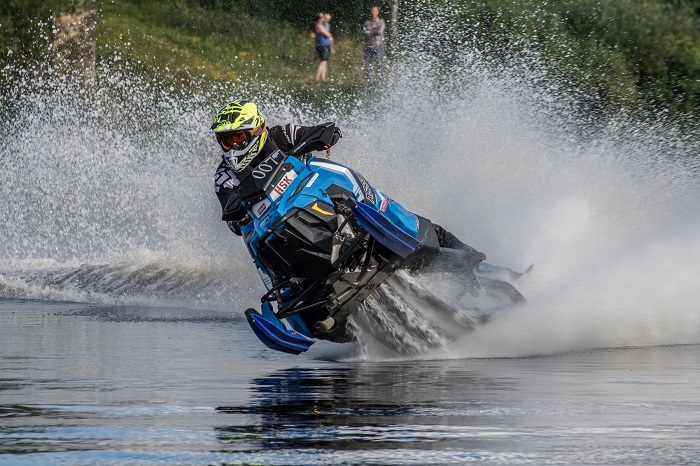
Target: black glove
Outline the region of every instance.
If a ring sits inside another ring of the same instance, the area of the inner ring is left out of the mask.
[[[227,221],[227,224],[230,230],[234,232],[237,236],[242,236],[241,227],[247,225],[252,220],[249,214],[246,213],[244,217],[238,221]]]
[[[341,137],[342,139],[342,133],[340,129],[336,127],[334,130],[334,131],[330,145],[332,146],[336,144]]]
[[[222,216],[222,220],[227,221],[232,221],[239,222],[247,215],[247,211],[242,205],[240,199],[237,194],[230,197],[223,210]]]
[[[238,236],[242,236],[242,234],[240,226],[238,222],[228,221],[227,224],[230,230]]]

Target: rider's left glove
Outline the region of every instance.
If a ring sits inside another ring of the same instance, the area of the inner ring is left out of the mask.
[[[334,131],[330,145],[332,146],[336,144],[341,137],[342,139],[342,133],[340,129],[336,127],[334,130]]]

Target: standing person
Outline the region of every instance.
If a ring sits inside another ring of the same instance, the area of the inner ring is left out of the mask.
[[[316,41],[316,52],[320,62],[318,66],[315,78],[318,81],[325,81],[326,79],[327,66],[330,55],[330,49],[333,38],[328,28],[328,24],[326,21],[326,14],[318,12],[315,25]]]
[[[383,57],[384,41],[385,21],[379,17],[379,8],[375,5],[370,8],[371,18],[365,21],[363,25],[363,31],[365,38],[365,76],[367,80],[371,80],[373,76],[373,65],[376,65],[376,76],[381,78],[383,69]]]
[[[325,25],[327,30],[330,32],[331,28],[330,21],[331,23],[332,15],[328,13],[326,13],[325,16],[325,21],[324,25]],[[331,54],[335,54],[334,43],[334,38],[330,37],[330,50]]]

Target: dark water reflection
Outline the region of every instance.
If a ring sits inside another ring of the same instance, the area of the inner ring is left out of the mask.
[[[700,346],[681,346],[601,350],[539,358],[386,362],[380,363],[314,360],[312,355],[292,357],[263,350],[243,321],[200,314],[194,321],[185,310],[88,307],[73,304],[0,302],[0,464],[263,464],[286,465],[333,464],[699,464],[700,412]],[[313,350],[323,355],[323,345]]]
[[[693,439],[700,435],[700,425],[695,416],[700,405],[694,394],[700,380],[697,373],[686,379],[691,356],[699,354],[696,347],[663,348],[601,351],[547,358],[502,360],[415,362],[395,364],[361,364],[353,367],[281,370],[252,382],[252,402],[244,406],[222,406],[216,410],[235,419],[242,415],[254,417],[256,423],[216,428],[224,449],[248,453],[267,452],[266,457],[279,460],[287,454],[301,455],[322,451],[338,462],[385,464],[460,464],[466,462],[521,464],[563,463],[584,464],[675,464],[700,462],[700,453]]]
[[[444,371],[433,363],[362,365],[350,367],[315,369],[296,368],[277,371],[269,376],[253,380],[251,390],[254,394],[252,403],[245,406],[225,406],[217,408],[219,412],[229,415],[251,415],[259,421],[254,425],[218,427],[219,439],[229,447],[244,442],[249,449],[253,443],[260,450],[309,448],[331,451],[345,450],[349,451],[403,448],[408,443],[412,449],[433,450],[440,441],[440,448],[471,448],[475,446],[457,426],[463,424],[471,427],[481,424],[467,413],[459,419],[453,416],[444,426],[441,414],[456,414],[449,400],[457,393],[467,395],[469,391],[490,390],[509,390],[506,384],[478,377],[468,371],[454,369]]]

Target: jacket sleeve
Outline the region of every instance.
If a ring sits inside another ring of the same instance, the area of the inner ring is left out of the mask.
[[[221,162],[216,171],[214,177],[214,185],[215,193],[221,205],[222,213],[229,199],[229,198],[237,194],[237,187],[240,183],[231,170],[222,162]]]
[[[304,136],[311,127],[292,124],[285,124],[287,125],[274,126],[269,128],[270,136],[275,144],[284,152],[287,152],[293,148]]]
[[[269,134],[273,141],[282,151],[287,152],[293,148],[306,134],[311,129],[315,126],[303,126],[291,124],[288,124],[283,126],[274,126],[269,128]],[[336,127],[334,133],[331,146],[335,145],[342,136],[340,129]]]
[[[222,220],[226,221],[230,230],[239,236],[241,235],[240,224],[238,221],[233,221],[224,214],[224,210],[230,199],[236,197],[238,194],[237,187],[240,183],[231,170],[222,162],[217,169],[214,177],[215,185],[215,193],[220,203],[222,211]]]
[[[363,34],[369,39],[370,36],[371,38],[371,22],[370,20],[366,20],[363,24]]]

